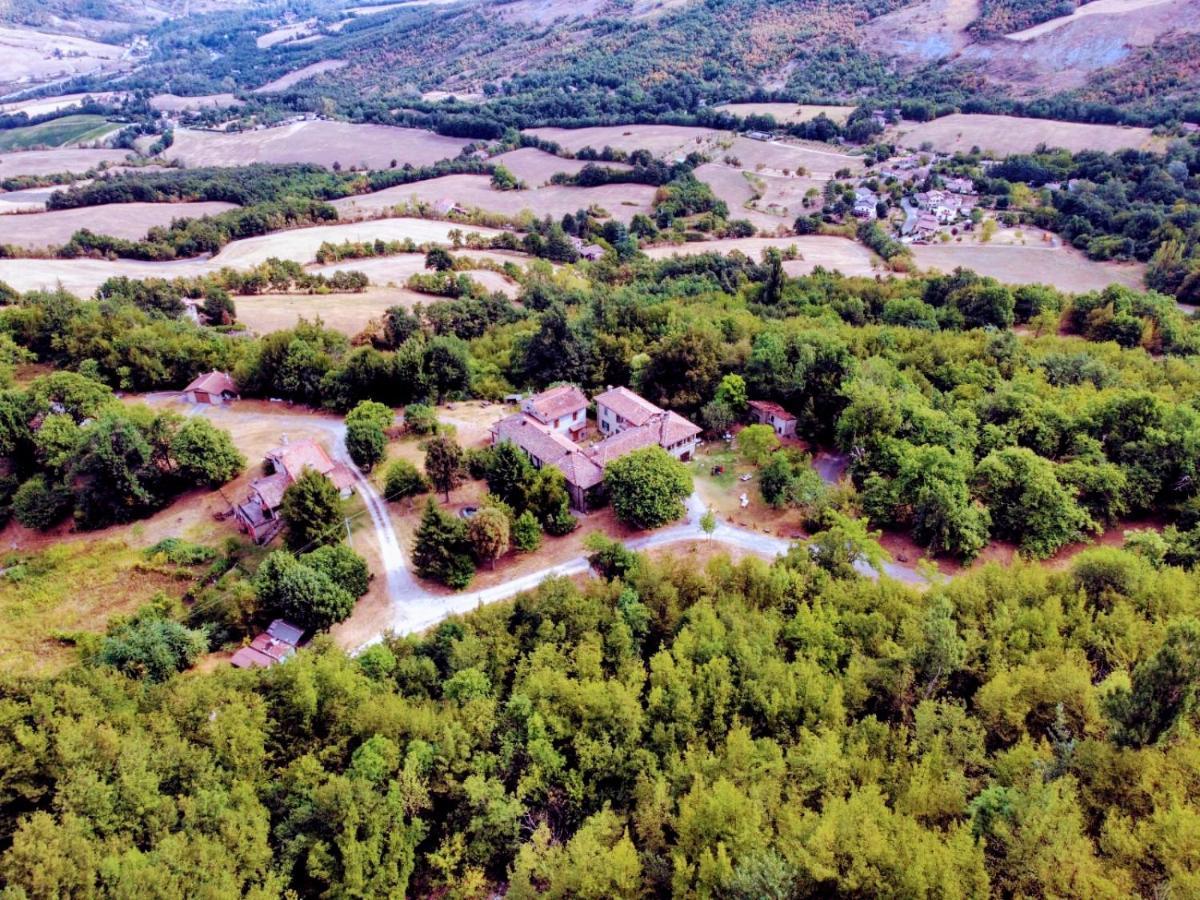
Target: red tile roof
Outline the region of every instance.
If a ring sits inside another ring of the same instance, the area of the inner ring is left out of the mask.
[[[185,388],[185,392],[199,391],[211,394],[221,394],[225,393],[237,395],[237,386],[231,377],[226,373],[215,370],[199,376]]]
[[[796,417],[790,413],[777,403],[770,401],[765,401],[751,400],[748,404],[751,409],[763,412],[785,421],[796,421]]]
[[[616,387],[608,390],[596,396],[595,401],[610,408],[618,415],[633,425],[640,425],[645,423],[653,416],[664,411],[637,394],[624,387]]]
[[[547,390],[528,398],[522,405],[523,410],[532,414],[541,421],[549,424],[561,417],[574,414],[588,405],[588,400],[581,390],[573,385],[562,385]]]

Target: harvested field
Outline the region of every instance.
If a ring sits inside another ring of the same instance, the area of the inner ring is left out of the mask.
[[[254,89],[253,93],[269,93],[283,91],[303,81],[321,74],[339,69],[348,64],[343,60],[323,60],[289,73]]]
[[[517,191],[499,191],[492,188],[488,175],[451,175],[386,189],[375,193],[338,199],[332,203],[344,218],[355,218],[394,208],[409,201],[432,203],[447,197],[466,209],[476,208],[514,218],[526,210],[539,218],[548,215],[556,218],[596,204],[616,219],[627,222],[637,213],[649,213],[656,190],[653,186],[637,184],[615,184],[586,188],[571,186],[549,186]]]
[[[599,126],[579,128],[558,128],[552,127],[529,129],[528,133],[556,143],[569,152],[575,153],[587,146],[600,151],[606,146],[629,152],[643,148],[658,157],[667,158],[684,155],[695,150],[702,150],[722,136],[722,132],[711,129],[683,126],[638,124],[618,126]]]
[[[293,42],[312,33],[318,24],[314,18],[306,21],[283,26],[256,37],[255,42],[258,48],[263,49],[287,42]]]
[[[760,103],[729,103],[716,106],[715,109],[743,117],[754,115],[771,115],[779,124],[796,124],[811,120],[822,114],[836,123],[844,123],[854,110],[855,106],[801,105],[789,103],[762,102]]]
[[[258,264],[271,257],[306,262],[313,260],[321,244],[326,241],[334,243],[382,240],[386,241],[411,239],[418,244],[432,242],[450,244],[449,232],[454,229],[490,236],[501,233],[497,229],[456,225],[455,223],[411,218],[394,218],[297,229],[234,241],[222,249],[210,262],[212,267],[228,266],[247,268]]]
[[[552,175],[559,173],[576,174],[590,163],[586,161],[558,157],[535,148],[522,148],[493,157],[491,162],[506,166],[518,179],[525,181],[530,187],[538,187],[549,182]],[[632,167],[621,163],[603,162],[597,164],[608,168],[622,170],[627,170]]]
[[[251,296],[238,296],[235,300],[239,321],[253,332],[260,335],[293,327],[302,317],[311,320],[320,318],[326,326],[349,336],[353,336],[363,330],[373,318],[381,317],[391,306],[410,307],[419,302],[437,302],[438,298],[400,288],[384,288],[372,287],[362,293],[298,294],[267,294]]]
[[[386,170],[394,159],[398,164],[427,165],[456,156],[469,141],[417,129],[318,120],[297,123],[263,130],[229,134],[178,128],[172,147],[164,155],[189,166],[238,166],[256,163],[312,163],[329,166],[338,161],[344,168],[359,167]]]
[[[1040,244],[1022,246],[1018,244],[950,244],[913,245],[914,260],[919,267],[949,272],[958,267],[970,269],[1008,284],[1047,284],[1065,292],[1084,292],[1101,289],[1113,283],[1143,290],[1144,265],[1136,263],[1117,263],[1092,261],[1074,248],[1064,246],[1052,247]]]
[[[152,108],[159,111],[174,112],[219,107],[231,107],[243,105],[241,101],[232,93],[215,94],[187,97],[171,94],[159,94],[151,98],[149,102]]]
[[[0,110],[7,114],[19,112],[24,112],[32,118],[50,113],[68,109],[81,104],[84,99],[90,97],[97,101],[104,102],[109,102],[124,95],[113,92],[99,92],[90,94],[81,93],[53,96],[12,102],[0,104]]]
[[[131,240],[143,239],[150,228],[169,225],[175,219],[213,215],[234,208],[234,203],[208,202],[162,204],[146,203],[110,204],[85,208],[40,212],[0,217],[0,243],[31,249],[60,246],[66,243],[76,231],[86,228],[96,233]],[[1,203],[7,195],[0,194]]]
[[[19,213],[37,212],[45,210],[46,202],[50,195],[61,188],[55,186],[0,193],[0,215]]]
[[[826,181],[818,179],[781,176],[752,172],[717,163],[710,163],[698,167],[695,173],[698,178],[711,186],[715,194],[729,206],[731,218],[746,218],[758,228],[769,232],[781,227],[789,228],[797,216],[808,211],[801,205],[806,193],[811,189],[818,191],[812,210],[820,206],[820,191]]]
[[[723,141],[710,155],[718,161],[727,157],[736,160],[736,167],[766,174],[794,174],[802,168],[809,177],[825,180],[831,179],[838,170],[849,169],[853,174],[865,168],[862,158],[829,149],[829,145],[791,140],[785,141],[757,141],[738,136],[729,141]]]
[[[71,172],[83,173],[104,163],[117,163],[125,161],[130,153],[125,150],[89,149],[57,149],[53,150],[34,150],[0,154],[0,178],[5,178],[28,175],[32,176]]]
[[[54,289],[60,283],[67,290],[80,296],[91,296],[107,278],[121,275],[138,279],[192,277],[227,266],[242,269],[249,268],[273,257],[305,262],[312,260],[321,243],[381,239],[398,241],[410,236],[417,243],[434,242],[449,243],[448,231],[457,226],[452,223],[413,219],[387,219],[286,231],[232,242],[211,260],[203,258],[157,262],[125,259],[111,260],[89,259],[0,259],[0,280],[21,291]],[[499,233],[494,229],[463,227],[464,231],[492,235]],[[354,261],[346,261],[344,268],[359,268]],[[486,255],[475,251],[462,251],[471,255]]]
[[[13,27],[0,27],[0,84],[19,84],[23,87],[62,78],[116,71],[130,67],[131,63],[122,59],[124,47],[61,34],[49,34],[27,28]]]
[[[1005,155],[1031,152],[1042,144],[1075,152],[1091,149],[1112,152],[1130,148],[1155,149],[1158,142],[1149,128],[1074,123],[1007,116],[976,114],[953,114],[925,123],[903,122],[886,132],[882,138],[915,148],[929,142],[935,150],[946,153],[969,152],[974,145],[991,154]]]
[[[358,271],[367,275],[373,287],[403,287],[412,274],[426,273],[424,254],[399,254],[392,256],[344,260],[339,262],[308,267],[311,272],[328,275],[338,271]],[[500,290],[514,297],[519,292],[516,284],[499,273],[486,269],[465,271],[471,278],[490,290]],[[529,257],[514,254],[506,255],[492,251],[464,251],[453,255],[475,259],[488,259],[499,263],[514,262],[520,265],[529,261]]]
[[[677,246],[661,246],[648,248],[644,251],[648,257],[656,259],[712,253],[726,254],[736,250],[755,260],[761,259],[762,251],[770,247],[783,250],[795,246],[802,258],[785,262],[784,267],[789,275],[796,276],[809,273],[819,266],[829,270],[835,270],[850,276],[871,275],[886,271],[865,246],[845,238],[811,235],[779,238],[742,238],[690,243]]]

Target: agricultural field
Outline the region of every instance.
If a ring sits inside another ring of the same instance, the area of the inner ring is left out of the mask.
[[[1063,291],[1078,293],[1102,289],[1113,282],[1140,290],[1144,289],[1143,278],[1145,266],[1139,263],[1098,262],[1089,259],[1082,253],[1068,246],[1050,246],[1041,242],[1022,245],[1018,243],[960,244],[954,242],[945,244],[915,245],[911,248],[917,267],[949,272],[960,266],[1008,284],[1047,284]]]
[[[388,308],[395,306],[410,307],[419,302],[436,302],[436,298],[401,288],[373,287],[360,293],[298,294],[266,294],[236,297],[238,320],[253,333],[261,335],[293,327],[302,318],[310,320],[320,319],[327,327],[351,337],[363,330],[371,320],[381,317]]]
[[[62,148],[80,145],[100,140],[120,128],[118,124],[110,123],[103,116],[90,115],[69,115],[39,124],[0,131],[0,153],[36,148]]]
[[[349,259],[334,263],[308,266],[308,271],[327,276],[339,271],[358,271],[367,275],[373,287],[403,287],[410,276],[427,272],[424,254],[396,254],[398,255],[358,259]],[[519,294],[519,286],[503,274],[487,269],[467,269],[464,273],[488,290],[502,292],[513,299]],[[499,263],[513,262],[519,265],[530,262],[530,258],[516,253],[504,254],[494,251],[478,251],[472,250],[452,254],[458,257],[491,261]]]
[[[696,178],[710,185],[716,195],[728,205],[731,218],[745,218],[761,230],[772,231],[780,227],[790,229],[796,217],[808,211],[802,205],[807,194],[816,190],[816,196],[809,201],[819,206],[821,201],[820,192],[826,180],[801,177],[766,174],[733,167],[722,163],[709,163],[696,168]]]
[[[106,72],[115,72],[129,67],[130,63],[123,59],[126,48],[79,37],[41,32],[29,28],[13,27],[0,27],[0,85],[19,85],[23,87],[49,82],[56,79]]]
[[[303,81],[321,74],[339,69],[348,64],[343,60],[324,60],[301,68],[271,81],[254,89],[254,93],[264,94],[283,91]]]
[[[337,162],[344,168],[387,169],[393,163],[420,166],[455,157],[469,141],[422,130],[375,125],[315,120],[266,129],[229,134],[178,128],[173,144],[163,156],[189,166],[237,166],[255,163],[312,163],[331,167]]]
[[[0,104],[0,111],[8,114],[22,112],[31,117],[35,117],[68,109],[79,105],[87,98],[102,102],[109,102],[126,96],[116,92],[97,92],[95,93],[79,93],[45,97],[11,102]]]
[[[702,151],[720,138],[723,133],[712,129],[683,126],[649,124],[619,126],[600,126],[577,128],[562,128],[550,127],[527,129],[528,133],[556,143],[569,152],[577,152],[586,147],[600,151],[606,146],[629,152],[640,149],[648,150],[657,157],[669,159],[696,151]]]
[[[795,247],[800,258],[784,261],[784,268],[788,275],[797,276],[811,273],[816,267],[843,272],[847,276],[873,275],[887,271],[873,254],[862,244],[840,237],[811,235],[792,237],[727,239],[652,247],[645,250],[648,257],[656,259],[712,253],[726,254],[737,251],[757,260],[761,258],[763,251],[769,248],[784,250]]]
[[[771,115],[779,124],[798,124],[813,119],[822,114],[840,124],[845,122],[854,110],[855,106],[842,106],[799,104],[776,102],[762,102],[758,103],[730,103],[718,105],[715,109],[743,117],[754,115]]]
[[[832,178],[838,170],[848,169],[853,174],[861,172],[865,165],[861,158],[837,150],[826,144],[792,140],[758,141],[738,136],[730,138],[725,136],[709,154],[716,160],[730,160],[730,164],[747,170],[768,174],[794,175],[802,171],[809,177],[825,180]]]
[[[621,183],[593,187],[561,186],[551,185],[525,190],[501,191],[492,188],[489,176],[458,174],[398,186],[373,193],[338,199],[332,202],[343,218],[363,217],[392,209],[398,205],[413,201],[432,203],[442,199],[451,199],[460,206],[515,217],[526,211],[539,218],[549,215],[555,218],[594,206],[601,207],[615,219],[628,222],[634,214],[651,212],[656,189],[649,185]]]
[[[46,175],[64,172],[84,173],[105,163],[122,163],[129,157],[129,151],[109,149],[64,148],[52,150],[35,150],[6,153],[0,153],[0,178]]]
[[[1072,151],[1095,150],[1114,152],[1124,149],[1154,149],[1159,143],[1149,128],[1074,123],[996,115],[972,114],[953,114],[924,123],[902,122],[885,133],[883,138],[914,149],[928,144],[934,150],[945,153],[968,152],[975,146],[987,153],[999,156],[1031,152],[1042,144]]]
[[[7,192],[0,192],[0,215],[36,212],[45,210],[46,201],[53,192],[60,189],[58,186],[52,186]]]
[[[153,109],[168,112],[177,112],[222,107],[233,107],[242,105],[242,101],[231,93],[225,93],[186,97],[173,94],[165,93],[151,97],[149,103]]]
[[[207,202],[162,204],[148,203],[107,204],[101,206],[0,216],[0,245],[8,244],[28,249],[62,246],[76,231],[85,228],[97,233],[130,240],[143,239],[150,228],[170,225],[173,220],[213,215],[236,207],[233,203]],[[16,192],[20,194],[41,194],[44,189],[34,192]],[[0,193],[0,209],[7,196]]]
[[[536,148],[528,147],[511,151],[492,157],[491,162],[505,166],[519,179],[526,182],[530,187],[538,187],[549,182],[552,175],[559,173],[576,174],[587,165],[587,161],[559,157]],[[598,163],[610,169],[625,170],[631,168],[627,164],[612,162]]]

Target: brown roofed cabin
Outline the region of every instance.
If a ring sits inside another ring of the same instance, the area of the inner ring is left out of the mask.
[[[796,433],[797,418],[778,404],[770,401],[759,401],[755,400],[748,403],[751,415],[757,423],[770,425],[779,437],[794,437]]]
[[[218,405],[238,398],[238,392],[236,384],[228,373],[213,370],[198,377],[186,387],[184,393],[188,402]]]
[[[264,459],[265,475],[250,482],[247,500],[234,507],[234,515],[242,530],[258,544],[269,542],[283,526],[279,511],[285,490],[308,468],[328,476],[344,497],[349,495],[355,483],[355,474],[345,464],[334,462],[325,449],[309,438],[292,444],[286,443],[268,452]]]
[[[278,619],[273,621],[266,631],[256,636],[249,645],[241,648],[231,657],[231,665],[240,668],[267,668],[285,660],[294,654],[303,635],[303,629],[284,620]]]

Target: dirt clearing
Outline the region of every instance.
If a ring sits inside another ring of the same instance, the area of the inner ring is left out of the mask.
[[[1024,246],[1017,244],[950,244],[913,245],[914,262],[923,269],[937,269],[946,273],[962,267],[1009,284],[1047,284],[1063,291],[1077,293],[1098,290],[1115,283],[1139,290],[1144,289],[1143,279],[1145,268],[1141,263],[1095,262],[1073,248],[1063,246],[1051,247],[1040,244]]]
[[[0,244],[8,244],[31,249],[60,246],[66,243],[76,231],[86,228],[95,233],[130,240],[140,240],[153,227],[170,225],[175,219],[192,218],[215,214],[236,208],[234,204],[212,201],[206,202],[158,204],[151,203],[108,204],[92,207],[31,213],[12,216],[0,216]],[[0,202],[6,195],[0,194]]]
[[[335,162],[346,168],[387,169],[395,159],[397,165],[423,166],[457,156],[468,141],[417,129],[316,120],[303,122],[262,130],[229,134],[178,128],[173,146],[166,151],[165,157],[192,167],[207,166],[240,166],[255,163],[311,163],[332,167]]]
[[[350,219],[388,210],[407,202],[434,203],[442,199],[450,199],[465,209],[479,209],[515,218],[526,211],[539,218],[549,215],[555,219],[595,205],[600,207],[615,219],[627,222],[637,213],[650,213],[656,188],[648,185],[623,183],[589,187],[551,185],[524,190],[500,191],[492,188],[489,176],[458,174],[389,188],[375,193],[339,199],[332,203],[343,217]]]
[[[1177,5],[1177,0],[1092,0],[1086,4],[1075,9],[1071,14],[1046,21],[1019,32],[1007,35],[1006,39],[1011,41],[1026,42],[1092,16],[1116,16],[1138,10],[1170,4]]]
[[[914,149],[928,143],[935,150],[946,153],[967,152],[977,146],[985,152],[1000,156],[1032,152],[1041,144],[1070,151],[1097,150],[1113,153],[1123,149],[1157,149],[1158,142],[1148,128],[1075,123],[997,115],[971,114],[953,114],[925,123],[903,122],[886,132],[883,138]]]

